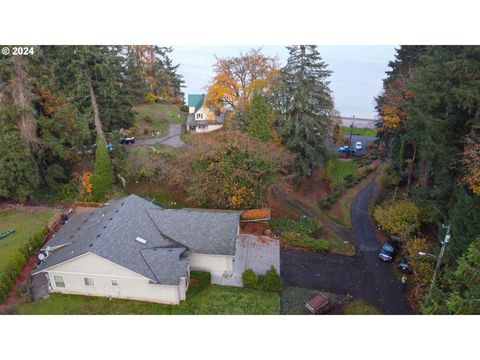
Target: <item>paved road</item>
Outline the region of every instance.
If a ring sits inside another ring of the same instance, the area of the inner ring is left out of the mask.
[[[362,298],[380,309],[387,314],[411,314],[412,310],[400,290],[400,284],[393,271],[391,264],[383,263],[376,257],[380,244],[369,224],[368,213],[368,204],[374,192],[376,184],[374,180],[360,192],[354,200],[351,208],[352,222],[358,254],[354,257],[350,257],[332,254],[323,254],[285,249],[281,248],[281,274],[287,285],[323,290],[343,294],[349,293],[355,297]]]
[[[169,132],[167,136],[159,137],[155,138],[141,139],[135,140],[135,144],[131,146],[142,146],[149,145],[160,144],[173,147],[180,147],[184,145],[184,143],[181,139],[182,132],[180,124],[169,124]]]

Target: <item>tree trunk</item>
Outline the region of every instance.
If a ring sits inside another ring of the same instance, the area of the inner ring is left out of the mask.
[[[421,156],[419,156],[419,172],[420,170],[419,179],[419,186],[423,189],[427,188],[429,186],[430,180],[430,174],[429,165],[427,161]]]
[[[93,112],[96,131],[98,136],[105,142],[105,136],[103,131],[101,122],[97,103],[95,94],[92,83],[90,78],[88,78],[89,91],[90,95]]]
[[[415,146],[414,148],[414,152],[413,156],[409,165],[409,172],[407,184],[407,194],[410,194],[411,184],[412,180],[412,176],[414,167],[414,163],[415,161],[417,148]]]
[[[28,76],[25,70],[24,60],[23,60],[22,56],[12,56],[12,60],[14,65],[15,73],[13,80],[12,95],[13,104],[17,107],[21,109],[21,113],[18,117],[16,121],[21,137],[27,144],[32,153],[36,150],[40,142],[37,133],[37,123],[33,114],[32,101],[33,96],[28,87]]]
[[[13,104],[22,111],[15,121],[21,137],[27,145],[31,156],[32,162],[37,179],[40,177],[39,167],[35,157],[35,153],[40,143],[40,140],[37,135],[37,123],[32,105],[33,95],[29,89],[28,84],[28,75],[25,69],[24,58],[21,56],[12,56],[12,61],[14,66],[15,72],[13,79],[12,93],[11,93]]]

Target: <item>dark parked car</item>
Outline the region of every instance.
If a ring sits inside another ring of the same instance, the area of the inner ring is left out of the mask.
[[[402,257],[399,262],[397,266],[397,269],[401,272],[406,273],[410,273],[409,263],[407,258],[406,257]]]
[[[399,243],[391,238],[385,242],[380,250],[378,255],[379,259],[385,262],[392,262],[393,258],[398,250],[399,246]]]
[[[344,153],[355,153],[356,151],[355,147],[343,146],[342,145],[339,149],[339,152]]]
[[[123,137],[121,138],[120,139],[120,144],[126,144],[126,145],[130,144],[134,144],[135,142],[135,137]]]

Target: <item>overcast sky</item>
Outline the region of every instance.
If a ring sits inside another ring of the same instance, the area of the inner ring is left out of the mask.
[[[388,68],[388,61],[393,60],[395,46],[372,46],[354,45],[352,46],[319,46],[320,54],[333,72],[330,78],[330,87],[333,93],[337,110],[344,116],[352,116],[368,118],[372,118],[376,116],[374,108],[374,97],[379,94],[382,88],[382,81]],[[215,56],[221,57],[236,56],[241,52],[246,53],[250,48],[259,46],[175,46],[172,56],[174,63],[180,63],[179,71],[184,77],[186,87],[184,90],[185,94],[200,93],[206,93],[206,87],[213,76],[213,65],[215,61]],[[280,60],[281,66],[285,64],[288,57],[288,52],[284,46],[262,46],[263,53],[272,56],[276,55]]]

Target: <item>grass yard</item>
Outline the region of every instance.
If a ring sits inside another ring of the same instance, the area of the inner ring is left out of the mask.
[[[233,315],[251,314],[256,315],[272,315],[279,314],[280,298],[279,294],[265,291],[215,285],[208,285],[205,289],[198,293],[189,297],[179,305],[167,305],[129,300],[115,299],[109,300],[108,298],[53,294],[49,298],[17,305],[13,310],[14,313],[29,315],[118,315],[122,314],[143,315]]]
[[[320,223],[314,219],[302,215],[298,220],[287,218],[283,218],[275,219],[270,222],[270,227],[273,229],[278,229],[282,231],[282,242],[291,246],[305,248],[313,250],[326,251],[330,250],[330,243],[323,238],[325,231]]]
[[[16,229],[14,233],[0,240],[0,273],[9,261],[13,253],[24,246],[28,241],[30,237],[41,231],[48,222],[48,220],[54,216],[55,212],[54,210],[48,210],[22,211],[15,209],[9,209],[0,211],[0,232],[9,229],[14,228]]]
[[[135,109],[137,113],[135,119],[135,125],[136,130],[134,135],[138,137],[148,136],[159,131],[159,136],[164,136],[168,134],[169,123],[185,124],[186,120],[187,114],[180,111],[179,105],[149,104],[135,105]]]
[[[352,133],[352,135],[356,135],[369,136],[376,137],[377,135],[377,129],[375,128],[353,128]],[[350,128],[348,127],[342,127],[341,135],[349,135],[350,133]]]
[[[336,186],[342,185],[346,176],[354,174],[358,166],[354,160],[350,159],[338,159],[329,163],[327,166],[327,176],[330,181]]]
[[[345,315],[382,315],[383,313],[378,309],[372,305],[369,304],[363,300],[359,299],[356,299],[351,302],[345,306],[344,311]]]
[[[125,191],[128,194],[135,194],[141,196],[145,196],[153,199],[156,204],[165,208],[190,208],[194,206],[188,203],[184,198],[183,194],[179,194],[178,190],[170,188],[163,184],[156,183],[152,182],[144,181],[143,182],[133,183],[134,182],[127,184]]]

